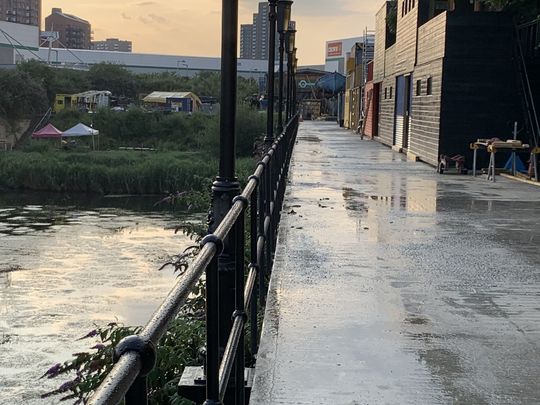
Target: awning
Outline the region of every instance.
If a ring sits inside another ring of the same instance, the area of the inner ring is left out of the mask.
[[[38,131],[37,131],[32,134],[32,138],[61,138],[61,137],[63,133],[51,124],[49,123],[44,127]]]
[[[99,131],[85,125],[81,123],[80,123],[65,131],[62,135],[64,137],[77,137],[90,136],[99,135]]]

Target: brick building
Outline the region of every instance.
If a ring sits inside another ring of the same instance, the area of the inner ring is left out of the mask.
[[[95,50],[113,51],[120,52],[132,52],[132,42],[125,40],[121,40],[117,38],[109,38],[102,41],[92,41],[92,49]]]
[[[41,0],[0,0],[0,21],[10,22],[27,25],[40,26],[41,14]]]
[[[51,15],[47,16],[45,20],[45,31],[55,31],[59,33],[59,39],[60,43],[57,42],[53,43],[53,47],[62,47],[62,45],[70,49],[91,49],[91,41],[92,37],[91,32],[91,26],[89,22],[76,16],[62,12],[62,9],[53,7]]]

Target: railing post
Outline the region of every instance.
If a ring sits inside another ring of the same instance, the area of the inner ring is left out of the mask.
[[[229,211],[232,205],[232,200],[240,191],[240,185],[235,175],[235,142],[237,87],[237,54],[238,32],[238,0],[222,0],[221,86],[220,135],[220,151],[219,172],[212,186],[212,210],[209,220],[210,224],[209,231],[213,232],[217,228]],[[230,236],[223,241],[225,247],[218,260],[218,280],[213,299],[219,299],[218,309],[219,313],[217,322],[218,328],[208,329],[207,333],[217,335],[212,337],[211,343],[216,345],[215,337],[219,345],[215,348],[206,347],[214,356],[217,349],[218,358],[222,357],[232,326],[231,317],[235,309],[234,295],[235,283],[235,278],[234,274],[236,261],[234,239]],[[208,369],[207,376],[208,384],[212,383],[209,400],[219,401],[219,384],[216,396],[214,384],[220,367]]]
[[[148,394],[147,385],[147,376],[138,376],[137,378],[130,388],[126,394],[125,399],[125,405],[147,405],[148,403],[147,392]]]

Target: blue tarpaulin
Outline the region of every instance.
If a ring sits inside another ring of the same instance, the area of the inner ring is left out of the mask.
[[[334,72],[321,77],[316,81],[315,87],[323,90],[326,92],[339,93],[345,89],[346,77],[337,72]]]

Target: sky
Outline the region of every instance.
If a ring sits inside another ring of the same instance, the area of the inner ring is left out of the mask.
[[[90,21],[95,41],[111,37],[132,40],[134,52],[182,55],[187,56],[209,56],[216,57],[220,55],[221,0],[76,0],[42,0],[43,17],[50,14],[52,7],[62,8],[64,12],[69,13]],[[325,42],[329,40],[361,36],[365,28],[373,28],[376,11],[383,5],[384,0],[295,0],[292,10],[292,19],[297,22],[296,46],[298,49],[299,65],[324,64],[325,50]],[[252,22],[252,14],[256,12],[258,0],[239,0],[239,24],[248,24]]]

